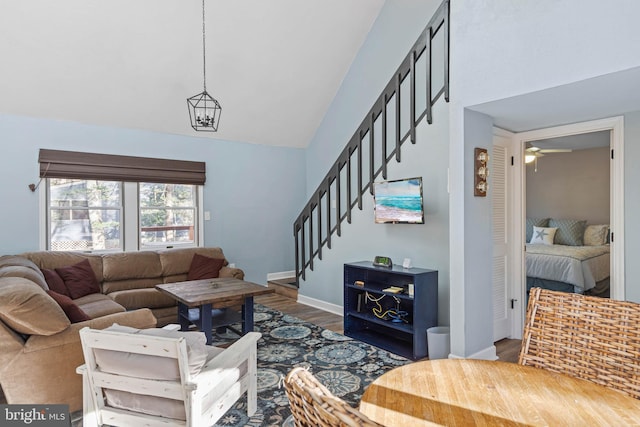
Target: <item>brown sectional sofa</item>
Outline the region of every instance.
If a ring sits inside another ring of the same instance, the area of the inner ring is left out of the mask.
[[[8,403],[51,404],[59,403],[68,404],[71,412],[80,410],[82,405],[82,384],[80,375],[76,374],[76,367],[84,363],[78,331],[85,326],[102,329],[116,323],[137,328],[160,326],[176,321],[177,311],[176,302],[155,289],[155,284],[185,281],[194,253],[213,258],[225,258],[221,248],[185,248],[136,252],[93,254],[41,251],[0,258],[0,383]],[[100,284],[101,292],[80,297],[73,301],[92,319],[72,324],[58,305],[46,292],[48,287],[40,269],[53,269],[76,264],[84,259],[88,260]],[[243,270],[229,267],[225,259],[219,277],[244,278]]]

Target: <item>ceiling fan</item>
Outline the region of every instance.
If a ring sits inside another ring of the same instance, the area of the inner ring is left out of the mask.
[[[525,163],[535,162],[535,172],[537,172],[537,161],[539,157],[543,157],[545,154],[556,153],[563,153],[572,152],[572,149],[560,148],[542,148],[535,146],[528,142],[525,151]]]

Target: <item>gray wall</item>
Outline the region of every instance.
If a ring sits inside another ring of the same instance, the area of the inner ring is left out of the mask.
[[[78,124],[78,123],[0,115],[0,140],[3,146],[0,162],[0,197],[3,207],[0,211],[0,254],[10,254],[39,249],[39,211],[45,208],[39,205],[39,195],[30,191],[26,186],[38,180],[38,150],[42,148],[200,161],[207,163],[207,179],[204,189],[204,209],[211,212],[211,220],[204,223],[204,245],[222,247],[227,258],[245,271],[248,280],[265,283],[267,273],[294,269],[293,244],[291,225],[304,198],[304,150],[282,148],[149,132]],[[41,186],[38,191],[45,191],[45,186]]]
[[[610,199],[610,159],[608,147],[579,150],[567,153],[550,153],[538,159],[537,173],[533,162],[526,165],[526,207],[527,217],[550,218],[586,219],[588,224],[609,224],[610,213],[609,209]]]

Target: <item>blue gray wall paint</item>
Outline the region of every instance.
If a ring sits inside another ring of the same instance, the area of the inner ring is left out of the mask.
[[[181,136],[135,130],[120,129],[6,115],[0,115],[0,139],[3,143],[3,153],[0,159],[0,200],[4,201],[0,214],[1,233],[0,254],[8,254],[39,249],[39,196],[27,188],[28,184],[38,182],[38,150],[42,148],[200,161],[207,163],[207,179],[204,189],[204,210],[211,212],[211,220],[204,223],[204,245],[222,247],[227,258],[245,271],[247,279],[259,283],[266,283],[266,274],[276,271],[286,271],[294,269],[292,224],[304,199],[305,184],[304,167],[304,150]]]

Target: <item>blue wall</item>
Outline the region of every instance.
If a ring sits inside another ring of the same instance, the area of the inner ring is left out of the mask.
[[[294,270],[292,223],[305,200],[304,150],[225,141],[196,137],[189,137],[135,130],[120,129],[0,114],[0,137],[3,147],[0,163],[0,198],[4,207],[0,211],[0,254],[10,254],[39,249],[39,196],[28,189],[28,184],[37,182],[39,167],[37,160],[40,148],[198,161],[205,161],[207,166],[207,179],[204,189],[204,211],[211,211],[211,220],[204,223],[204,245],[222,247],[227,258],[245,271],[247,279],[259,283],[266,283],[266,273]],[[44,191],[43,185],[38,191]]]
[[[624,211],[625,223],[625,296],[627,300],[640,303],[640,262],[640,220],[640,191],[638,191],[638,183],[640,183],[640,169],[638,165],[640,161],[640,111],[624,114],[624,169],[625,189],[624,193],[625,201]]]

